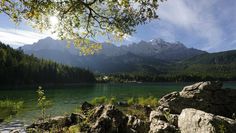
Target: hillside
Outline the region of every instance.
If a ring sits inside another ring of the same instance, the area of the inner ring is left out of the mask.
[[[185,60],[180,63],[175,64],[170,70],[169,75],[186,75],[188,79],[196,79],[198,78],[204,80],[212,80],[216,79],[221,80],[236,80],[236,50],[230,50],[232,51],[227,51],[215,53],[208,53],[196,56],[189,59]]]
[[[18,50],[15,50],[8,46],[0,42],[0,84],[3,85],[25,84],[56,83],[73,83],[90,82],[94,82],[94,77],[92,73],[86,70],[59,64],[56,63],[51,61],[41,59],[37,59],[37,58],[33,56],[25,55],[22,51]]]
[[[191,58],[184,61],[183,62],[183,63],[190,64],[216,64],[220,65],[221,63],[221,65],[226,64],[236,63],[236,50],[232,50],[230,51],[221,52],[215,53],[207,53],[197,56]]]
[[[79,54],[79,50],[75,48],[72,43],[70,48],[67,47],[66,41],[53,40],[52,38],[45,38],[32,45],[27,45],[20,48],[26,53],[30,55],[32,54],[39,58],[48,59],[64,64],[74,66],[85,68],[97,73],[111,73],[134,72],[145,72],[158,74],[164,71],[168,65],[172,64],[173,62],[177,62],[183,60],[202,54],[207,52],[199,50],[185,47],[183,44],[178,42],[174,43],[167,42],[163,40],[159,39],[155,39],[147,42],[143,41],[134,44],[118,46],[112,44],[108,44],[104,43],[103,48],[100,52],[92,56],[82,56]]]

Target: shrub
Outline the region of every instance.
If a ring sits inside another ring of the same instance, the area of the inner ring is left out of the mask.
[[[134,105],[135,104],[135,100],[132,96],[132,98],[130,98],[127,100],[127,104],[130,105]]]
[[[116,104],[117,102],[117,98],[113,97],[112,96],[109,100],[107,99],[109,104]]]
[[[154,107],[158,105],[158,99],[154,97],[151,96],[147,98],[142,97],[136,98],[131,97],[133,98],[131,98],[127,99],[127,104],[130,105],[134,105],[137,104],[135,105],[146,106],[148,105]]]
[[[5,119],[17,114],[22,108],[24,103],[23,101],[19,101],[5,100],[0,100],[0,118]]]
[[[46,109],[52,106],[52,102],[48,100],[47,99],[45,95],[44,91],[40,85],[37,91],[38,97],[38,107],[39,107],[41,111],[41,115],[43,122],[46,118]]]
[[[96,97],[91,100],[91,104],[95,105],[108,104],[116,104],[117,102],[117,98],[114,97],[108,98],[104,96],[100,96],[102,97]]]
[[[105,104],[107,100],[108,99],[104,96],[100,97],[95,97],[95,98],[91,100],[91,103],[94,105]]]
[[[142,98],[138,98],[138,100],[137,100],[139,105],[144,106],[149,105],[153,107],[157,106],[158,104],[158,99],[154,97],[151,96],[147,98],[140,97]]]

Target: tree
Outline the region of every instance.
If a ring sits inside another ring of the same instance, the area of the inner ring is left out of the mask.
[[[75,45],[80,48],[80,51],[85,54],[96,52],[102,46],[96,43],[92,43],[87,40],[93,39],[97,36],[106,36],[107,39],[111,39],[114,38],[119,40],[120,39],[135,32],[135,28],[137,25],[144,24],[154,19],[158,18],[156,11],[158,7],[160,1],[162,2],[164,0],[1,0],[0,5],[0,13],[2,12],[10,16],[12,20],[18,23],[23,19],[28,20],[32,26],[42,31],[49,30],[57,35],[61,39],[73,40]]]

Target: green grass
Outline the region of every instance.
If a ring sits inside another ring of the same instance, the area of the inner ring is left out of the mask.
[[[135,98],[131,97],[133,98],[128,98],[127,100],[127,104],[131,106],[132,105],[148,106],[154,107],[158,106],[158,99],[154,97],[151,96],[146,98],[145,97],[141,97]]]
[[[149,97],[142,97],[134,98],[132,97],[127,99],[127,101],[126,101],[129,106],[134,105],[145,106],[149,106],[154,107],[158,106],[158,99],[155,97],[151,96]],[[113,97],[109,98],[104,96],[100,97],[96,97],[91,100],[90,103],[94,105],[109,104],[116,104],[118,100],[116,99],[118,98]]]
[[[114,97],[109,98],[104,96],[100,96],[102,97],[96,97],[91,100],[90,103],[94,105],[109,104],[113,104],[117,103],[117,99]]]
[[[5,100],[0,100],[0,119],[5,119],[3,120],[10,118],[12,116],[17,114],[22,108],[24,103],[23,101],[19,101]]]

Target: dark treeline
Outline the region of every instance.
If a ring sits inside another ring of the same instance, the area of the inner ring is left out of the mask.
[[[134,74],[125,73],[121,74],[111,74],[105,75],[107,76],[101,75],[97,76],[97,81],[100,82],[116,82],[120,83],[131,82],[189,82],[208,81],[213,81],[217,80],[224,81],[236,81],[236,76],[232,77],[215,76],[209,75],[199,74],[193,75],[195,74],[174,74],[158,75],[152,74],[154,75],[148,74],[149,75],[145,74],[141,75],[142,74]]]
[[[151,69],[146,70],[142,71],[127,73],[123,73],[105,74],[97,77],[98,81],[103,82],[128,82],[132,81],[149,82],[191,82],[211,80],[232,81],[236,81],[236,52],[235,50],[233,51],[229,51],[211,54],[205,54],[198,56],[192,58],[187,60],[166,65],[162,66],[162,69],[156,67],[158,71],[154,71]],[[105,79],[104,75],[106,75]]]
[[[158,74],[154,73],[146,73],[142,72],[134,73],[122,73],[108,74],[104,74],[96,77],[99,82],[128,82],[132,81],[147,82],[190,82],[205,81],[210,80],[231,81],[236,81],[236,63],[232,63],[230,64],[226,64],[222,65],[216,64],[206,64],[208,65],[200,64],[182,65],[184,64],[173,66],[167,70],[169,71],[162,71],[164,72]]]
[[[22,51],[13,49],[9,46],[7,46],[0,42],[0,84],[3,85],[25,84],[54,83],[69,83],[94,82],[95,80],[93,73],[87,70],[81,69],[75,67],[71,67],[64,65],[58,64],[54,62],[46,60],[40,59],[35,58],[37,57],[25,55]]]

